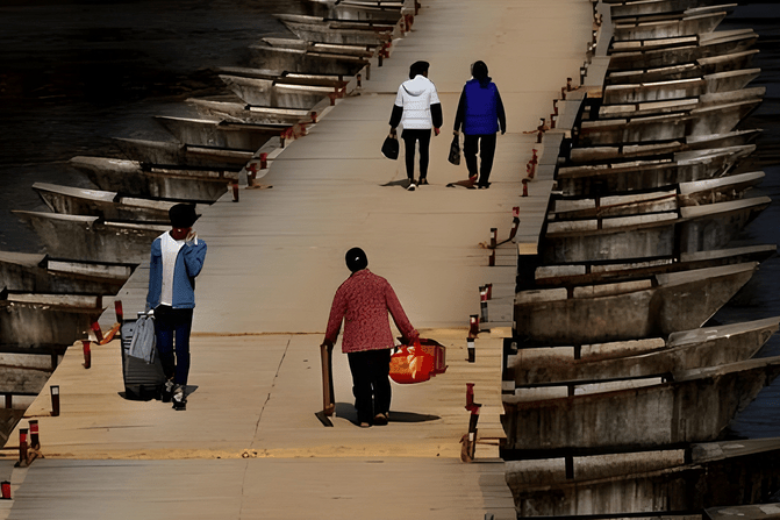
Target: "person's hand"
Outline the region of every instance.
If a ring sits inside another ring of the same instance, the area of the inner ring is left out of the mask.
[[[506,131],[506,129],[502,129],[501,131],[501,135],[505,135]]]
[[[197,243],[197,234],[192,228],[188,233],[185,238],[185,242],[192,243],[190,242],[195,242],[196,245]]]
[[[459,131],[455,130],[453,132],[454,137],[455,136],[459,136]]]
[[[333,348],[333,342],[327,339],[325,339],[321,345],[321,347]]]
[[[440,133],[440,128],[437,127],[435,128],[434,129],[435,136],[438,136]]]

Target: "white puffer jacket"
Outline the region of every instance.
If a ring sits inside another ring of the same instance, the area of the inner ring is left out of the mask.
[[[395,106],[403,108],[403,112],[401,120],[401,126],[405,129],[431,129],[433,126],[430,108],[432,104],[440,103],[435,85],[429,79],[422,75],[417,75],[414,79],[408,80],[400,85],[395,102]]]

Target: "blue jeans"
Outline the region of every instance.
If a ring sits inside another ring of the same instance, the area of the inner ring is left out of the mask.
[[[154,310],[157,347],[165,376],[169,379],[173,378],[174,384],[186,385],[190,366],[189,342],[193,313],[193,309],[174,309],[170,306],[160,305]]]

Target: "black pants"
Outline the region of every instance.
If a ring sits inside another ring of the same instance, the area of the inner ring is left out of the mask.
[[[487,186],[489,177],[492,169],[496,144],[496,134],[476,135],[465,135],[463,152],[470,177],[476,176],[479,170],[478,186]],[[481,159],[481,164],[478,171],[477,156],[478,151]]]
[[[359,423],[364,422],[371,423],[375,415],[381,413],[388,414],[391,400],[391,388],[389,378],[389,366],[391,353],[391,349],[382,349],[348,353],[348,358],[353,380],[353,390]]]
[[[193,309],[177,309],[164,305],[159,305],[155,310],[155,327],[157,347],[165,376],[169,379],[173,379],[174,384],[186,385],[190,366],[190,352],[189,343],[193,314]]]
[[[426,178],[429,164],[429,148],[431,136],[431,129],[422,130],[404,129],[401,135],[405,144],[405,159],[407,175],[409,179],[414,179],[414,161],[416,142],[419,141],[420,155],[419,165],[421,178]]]

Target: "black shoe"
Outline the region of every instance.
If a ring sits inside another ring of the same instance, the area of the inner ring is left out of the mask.
[[[374,417],[373,424],[377,426],[382,426],[387,425],[388,421],[388,418],[386,414],[382,413],[379,413]]]
[[[174,386],[171,380],[166,381],[161,390],[161,398],[162,402],[166,403],[171,402],[173,391],[173,386]]]
[[[426,185],[430,185],[429,184],[426,177],[421,177],[418,182],[417,184],[420,186]]]

